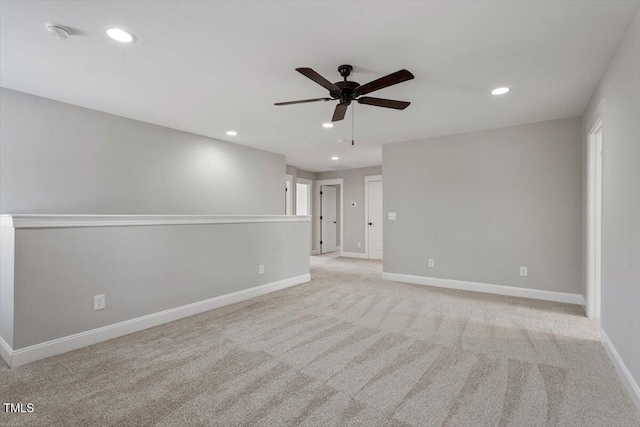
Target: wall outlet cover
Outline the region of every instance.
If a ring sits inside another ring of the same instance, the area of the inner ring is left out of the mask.
[[[523,266],[521,266],[520,269],[520,276],[528,276],[528,268]]]
[[[430,268],[434,268],[435,266],[435,260],[433,259],[429,259],[428,261],[428,265]]]
[[[106,305],[106,299],[104,294],[100,294],[102,295],[95,295],[94,298],[94,311],[101,310],[105,309]]]
[[[264,274],[264,265],[259,265],[259,274]]]
[[[388,219],[391,220],[396,220],[396,212],[389,212],[388,215]]]

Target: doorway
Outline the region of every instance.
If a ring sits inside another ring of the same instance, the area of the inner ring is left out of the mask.
[[[365,254],[367,258],[374,259],[383,259],[383,184],[381,175],[369,176],[365,177]]]
[[[316,243],[317,253],[323,254],[333,252],[342,253],[343,228],[343,178],[337,179],[317,180],[316,183]]]
[[[599,118],[589,133],[588,140],[588,177],[587,222],[588,226],[587,231],[587,278],[586,301],[586,313],[589,318],[600,319],[601,315],[602,291],[601,287],[602,265],[602,224],[603,158],[603,119]]]

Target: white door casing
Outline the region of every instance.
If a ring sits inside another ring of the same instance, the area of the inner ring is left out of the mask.
[[[337,250],[336,244],[337,218],[337,214],[336,210],[337,206],[336,197],[336,191],[335,187],[327,186],[321,186],[321,232],[322,236],[321,253],[333,252]]]
[[[588,225],[587,236],[588,243],[587,248],[587,274],[586,307],[587,317],[598,320],[601,316],[602,293],[601,284],[602,250],[601,246],[602,226],[602,204],[603,140],[603,121],[601,117],[590,131],[588,138],[588,189],[587,193],[588,205],[587,221]]]
[[[293,175],[286,174],[285,177],[285,215],[293,215],[292,208],[293,178]]]
[[[366,181],[366,204],[365,208],[366,216],[366,252],[369,259],[383,259],[383,185],[381,177],[377,180],[373,177],[366,177],[371,179]]]

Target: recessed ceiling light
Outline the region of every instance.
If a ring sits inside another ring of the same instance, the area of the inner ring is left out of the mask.
[[[237,134],[237,132],[235,131],[227,131],[226,134],[230,136],[236,136]]]
[[[136,41],[136,37],[131,33],[127,31],[120,28],[108,28],[104,31],[109,37],[117,41],[124,43],[131,43]]]
[[[510,88],[506,87],[500,87],[491,91],[491,94],[494,95],[500,95],[505,94],[510,91]]]
[[[332,128],[334,126],[333,123],[324,123],[322,126],[325,128]]]
[[[339,157],[335,156],[331,157],[331,161],[332,160],[336,161],[339,160]]]

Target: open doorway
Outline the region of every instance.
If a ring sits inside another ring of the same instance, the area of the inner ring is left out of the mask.
[[[335,179],[320,180],[316,181],[316,209],[317,213],[316,218],[316,243],[320,254],[335,252],[341,254],[341,247],[343,239],[343,178]]]
[[[586,313],[589,318],[599,319],[601,315],[602,291],[601,287],[602,255],[602,211],[603,155],[603,119],[599,118],[589,133],[588,140],[587,209],[587,278],[586,301]]]

